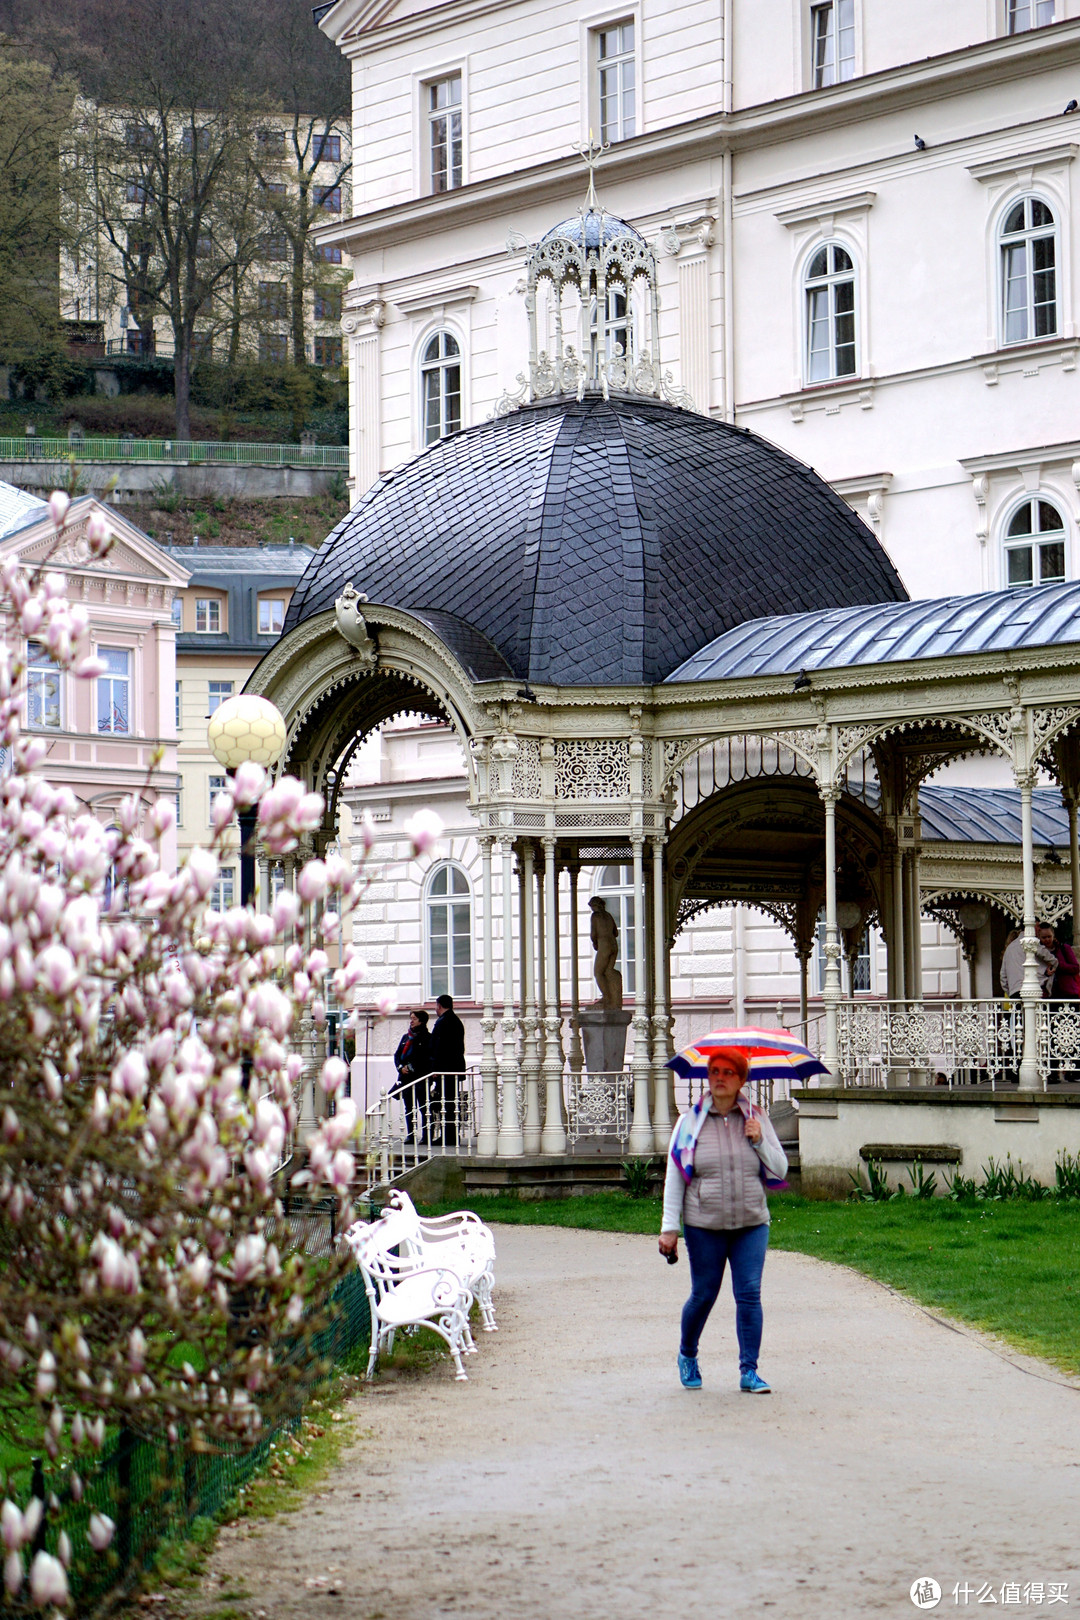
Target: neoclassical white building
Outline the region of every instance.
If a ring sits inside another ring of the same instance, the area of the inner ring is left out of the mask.
[[[898,8],[887,0],[752,0],[608,7],[529,0],[384,5],[338,0],[319,21],[353,64],[354,216],[320,234],[353,264],[344,322],[352,383],[352,476],[356,494],[444,434],[482,422],[520,390],[527,352],[528,254],[553,223],[580,207],[586,176],[575,147],[601,145],[595,180],[603,204],[654,244],[659,268],[658,328],[645,331],[641,306],[612,288],[602,310],[580,308],[574,339],[649,355],[701,412],[751,428],[815,468],[870,525],[914,598],[1074,579],[1079,568],[1080,448],[1076,417],[1075,163],[1080,113],[1064,112],[1080,87],[1080,0],[971,0]],[[478,850],[466,805],[464,764],[454,738],[430,722],[387,732],[350,778],[349,803],[373,811],[387,861],[363,928],[374,971],[412,1000],[436,994],[431,918],[460,920],[472,909],[471,958],[479,956]],[[672,1006],[749,1014],[799,999],[799,961],[772,917],[722,904],[691,919],[675,943]],[[923,918],[922,985],[928,995],[996,992],[994,946],[986,923],[974,984],[951,932]],[[441,875],[410,863],[393,833],[419,799],[438,804],[457,835]],[[945,766],[935,783],[1009,786],[998,761],[971,759]],[[923,793],[926,846],[956,853],[954,803],[934,803]],[[873,931],[855,967],[855,989],[884,993],[884,952]],[[625,863],[593,873],[631,934]],[[1020,826],[1003,798],[995,836],[1015,843]],[[822,989],[821,949],[806,964],[810,999]],[[1065,843],[1050,807],[1040,836]],[[432,882],[462,886],[457,897],[432,893]],[[550,306],[537,312],[555,349]]]

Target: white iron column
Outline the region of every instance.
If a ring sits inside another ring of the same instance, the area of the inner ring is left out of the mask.
[[[650,1056],[645,953],[643,839],[636,833],[632,838],[633,860],[635,995],[633,1019],[634,1045],[632,1062],[633,1114],[629,1142],[630,1151],[639,1154],[649,1154],[654,1146],[649,1107]]]
[[[481,1114],[477,1142],[477,1152],[482,1156],[494,1156],[498,1142],[498,1066],[495,1040],[493,918],[494,905],[492,859],[492,837],[481,837],[483,909],[483,994],[481,1080]]]
[[[923,999],[922,940],[921,881],[921,869],[919,833],[919,823],[916,821],[916,841],[911,853],[911,914],[912,956],[914,983],[912,989],[914,999],[920,1003]]]
[[[1036,900],[1032,816],[1032,798],[1033,772],[1017,773],[1021,797],[1024,920],[1024,974],[1020,993],[1023,1012],[1023,1049],[1019,1072],[1020,1087],[1035,1089],[1039,1086],[1037,1051],[1037,1010],[1042,998],[1042,989],[1037,961]]]
[[[825,964],[823,992],[825,1015],[825,1047],[823,1060],[831,1075],[840,1078],[838,1033],[838,1004],[842,998],[840,967],[841,948],[837,923],[837,877],[836,808],[838,795],[835,787],[821,788],[825,812],[825,884],[826,935],[824,948]]]
[[[569,1068],[573,1078],[579,1077],[583,1068],[583,1050],[580,1029],[580,992],[578,890],[579,867],[576,858],[568,865],[569,892],[571,1007],[569,1055]]]
[[[652,976],[653,990],[653,1041],[654,1145],[658,1152],[667,1153],[672,1126],[670,1105],[671,1072],[666,1066],[670,1051],[670,1021],[667,992],[666,957],[666,910],[664,900],[664,840],[655,838],[652,845],[653,863],[652,889],[653,919]]]
[[[503,975],[503,1010],[499,1076],[502,1098],[502,1114],[496,1150],[500,1156],[521,1156],[524,1150],[518,1107],[517,1021],[515,1016],[513,970],[513,879],[511,839],[506,833],[502,841],[503,936],[504,950]]]
[[[523,1012],[523,1056],[522,1069],[525,1095],[524,1150],[528,1155],[540,1151],[541,1133],[541,1119],[539,1089],[540,1064],[537,1040],[536,969],[536,934],[534,852],[533,845],[527,841],[522,847],[523,942],[525,994]]]
[[[557,993],[558,911],[558,883],[556,867],[556,843],[554,837],[544,837],[543,843],[545,858],[545,879],[546,969],[544,982],[545,994],[545,1043],[542,1067],[545,1087],[545,1114],[541,1140],[541,1152],[545,1154],[563,1154],[566,1149],[566,1135],[562,1104],[563,1056],[561,1041],[561,1019]]]

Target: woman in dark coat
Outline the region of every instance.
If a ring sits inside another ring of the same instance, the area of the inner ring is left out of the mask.
[[[428,1072],[428,1050],[430,1042],[427,1010],[421,1009],[410,1012],[409,1026],[398,1045],[393,1058],[397,1072],[397,1079],[390,1092],[401,1097],[405,1111],[405,1142],[409,1143],[417,1133],[413,1128],[421,1118],[421,1105],[426,1099],[426,1088],[418,1083]]]

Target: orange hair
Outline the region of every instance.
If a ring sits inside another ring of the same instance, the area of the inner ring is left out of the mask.
[[[743,1083],[747,1081],[749,1074],[749,1060],[744,1049],[736,1047],[710,1049],[708,1059],[709,1065],[716,1059],[721,1059],[731,1064],[740,1075]]]

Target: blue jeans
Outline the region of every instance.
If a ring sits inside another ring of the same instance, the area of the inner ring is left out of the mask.
[[[691,1293],[682,1311],[680,1353],[696,1357],[701,1333],[720,1292],[726,1263],[730,1262],[732,1289],[736,1304],[736,1325],[741,1373],[756,1370],[763,1326],[760,1287],[769,1234],[768,1222],[757,1226],[730,1230],[715,1230],[686,1226],[684,1233],[691,1274]]]

